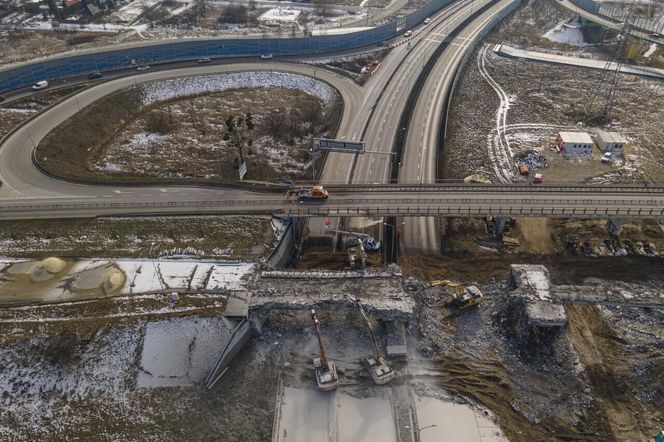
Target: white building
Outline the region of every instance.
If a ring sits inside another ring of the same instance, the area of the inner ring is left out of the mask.
[[[564,155],[570,157],[590,157],[592,154],[593,141],[589,134],[585,132],[560,132],[556,139],[556,144],[560,152]]]
[[[613,156],[622,156],[624,147],[627,143],[627,139],[619,133],[613,132],[604,132],[606,131],[598,131],[595,139],[597,144],[599,148],[602,152],[611,152]]]

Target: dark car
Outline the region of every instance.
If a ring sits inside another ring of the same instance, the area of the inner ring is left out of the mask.
[[[102,76],[101,72],[92,72],[94,73],[90,73],[87,77],[89,79],[97,79],[102,77]]]
[[[0,102],[1,102],[5,101],[6,97],[4,95],[0,94]]]

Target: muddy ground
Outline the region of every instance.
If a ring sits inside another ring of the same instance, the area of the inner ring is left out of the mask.
[[[589,257],[608,256],[660,256],[664,251],[664,225],[656,220],[626,220],[617,239],[609,235],[606,220],[582,219],[552,219],[531,217],[509,219],[503,233],[503,242],[497,241],[491,229],[493,225],[480,219],[441,219],[442,247],[444,254],[481,256],[488,257],[496,254],[546,256],[585,256]]]
[[[170,256],[179,255],[204,258],[224,257],[249,260],[257,259],[274,246],[275,237],[270,218],[233,216],[229,217],[209,217],[113,218],[58,220],[0,221],[0,253],[4,256],[26,258],[40,258],[48,256],[118,258]]]
[[[306,310],[270,310],[261,335],[250,343],[210,392],[198,387],[138,389],[135,378],[147,321],[168,317],[168,311],[155,300],[104,301],[99,303],[59,306],[46,313],[37,308],[0,311],[2,338],[0,342],[0,376],[7,380],[0,420],[0,434],[13,440],[55,440],[96,437],[101,433],[110,439],[263,441],[271,439],[275,394],[280,376],[286,386],[314,388],[310,360],[318,348]],[[567,307],[570,322],[553,345],[526,352],[512,330],[504,272],[496,281],[480,284],[486,299],[475,309],[445,319],[439,293],[427,290],[425,282],[406,277],[401,288],[416,298],[417,311],[409,326],[409,344],[412,355],[409,364],[395,363],[398,377],[389,388],[396,399],[408,388],[423,396],[454,395],[457,402],[467,401],[490,408],[510,441],[577,439],[584,440],[642,440],[651,436],[664,423],[660,406],[662,399],[662,313],[658,310],[585,305]],[[356,309],[319,306],[319,314],[330,355],[339,363],[343,392],[359,397],[371,396],[379,392],[359,366],[358,357],[371,350],[361,318]],[[204,299],[191,299],[201,307],[197,315],[216,315],[219,309],[204,309]],[[597,276],[596,268],[580,268],[578,278]],[[124,316],[133,311],[143,311],[141,316]],[[378,340],[385,339],[379,327]]]
[[[252,116],[255,129],[246,134],[253,142],[243,145],[243,154],[248,167],[247,179],[273,180],[279,177],[301,180],[311,176],[309,169],[312,136],[319,136],[325,124],[322,106],[315,98],[301,91],[276,88],[258,88],[233,90],[220,93],[153,107],[116,132],[114,139],[100,154],[94,166],[101,174],[116,175],[202,178],[217,177],[227,180],[234,180],[238,173],[239,151],[224,140],[225,127],[224,123],[229,116]],[[153,132],[148,122],[155,113],[168,116],[170,125],[163,133]],[[302,136],[280,139],[279,127],[292,126],[293,132]],[[294,114],[299,109],[306,110],[306,115]]]
[[[313,137],[335,128],[338,115],[336,101],[325,106],[315,97],[296,89],[258,88],[237,89],[167,100],[145,105],[142,91],[132,88],[114,93],[92,104],[50,132],[40,143],[37,149],[40,165],[54,174],[80,180],[104,180],[110,178],[125,181],[175,181],[236,183],[239,179],[238,173],[241,155],[247,165],[246,179],[272,181],[278,178],[301,179],[310,176],[311,158],[309,151]],[[235,132],[229,132],[229,117],[233,118]]]

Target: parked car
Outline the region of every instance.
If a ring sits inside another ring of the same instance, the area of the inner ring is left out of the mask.
[[[412,32],[413,31],[409,30],[404,33],[404,37],[408,37],[412,36]]]
[[[532,183],[535,184],[541,184],[543,181],[543,175],[540,173],[536,173],[533,178]]]
[[[612,153],[610,152],[606,152],[602,155],[601,160],[601,162],[604,163],[610,163],[612,159]]]
[[[136,68],[136,71],[145,71],[150,70],[150,66],[148,65],[141,65]]]
[[[273,57],[273,55],[271,54],[264,54],[259,57],[262,59],[272,59]]]
[[[426,25],[430,23],[431,19],[430,18],[426,18],[423,23]]]
[[[197,63],[202,64],[204,64],[211,63],[211,59],[206,57],[207,58],[202,58],[197,60]]]
[[[101,72],[96,71],[98,72],[93,72],[88,75],[87,78],[92,80],[93,79],[97,79],[102,77],[102,76]]]
[[[49,85],[48,81],[44,80],[42,81],[40,81],[32,85],[32,89],[35,90],[41,90],[46,89]]]

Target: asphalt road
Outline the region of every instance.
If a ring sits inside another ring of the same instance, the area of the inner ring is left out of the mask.
[[[426,215],[464,217],[503,216],[528,216],[574,218],[606,218],[610,217],[631,218],[664,218],[664,188],[646,190],[636,187],[633,191],[615,190],[602,186],[559,189],[535,186],[496,185],[481,187],[455,186],[436,186],[429,188],[413,185],[396,188],[350,188],[334,192],[327,201],[296,201],[285,198],[283,194],[259,194],[246,191],[229,192],[221,190],[203,192],[199,189],[132,189],[136,192],[116,194],[112,200],[101,198],[65,197],[5,200],[0,201],[1,219],[68,218],[114,215],[223,214],[273,214],[316,217],[327,216],[343,216],[360,217],[383,216],[414,217]],[[164,192],[163,197],[157,199],[158,192]]]
[[[452,3],[432,17],[429,25],[422,25],[414,29],[414,35],[410,40],[410,45],[403,43],[391,50],[383,60],[378,70],[362,87],[364,95],[362,103],[352,119],[346,120],[348,124],[341,124],[337,136],[340,139],[365,141],[367,151],[381,152],[378,154],[370,153],[360,155],[336,152],[329,153],[320,180],[325,183],[347,184],[351,182],[358,183],[385,182],[389,172],[390,157],[386,153],[391,152],[398,122],[414,78],[409,78],[418,75],[421,68],[421,49],[413,53],[427,37],[441,27],[445,28],[447,23],[459,14],[469,1]],[[312,219],[309,223],[309,231],[311,236],[326,236],[324,219]],[[350,229],[358,229],[373,222],[367,220],[357,219],[352,221]],[[406,38],[398,38],[392,42],[405,42]],[[338,220],[331,220],[333,227],[337,227]],[[409,87],[403,84],[408,81]]]
[[[442,117],[455,75],[464,55],[480,32],[503,10],[511,4],[513,0],[502,0],[482,14],[456,36],[435,64],[423,87],[415,107],[407,136],[399,174],[399,182],[432,183],[436,180],[439,143]],[[439,228],[436,217],[409,219],[401,228],[401,245],[403,253],[424,253],[435,254],[440,252],[440,241]],[[442,42],[449,32],[431,36],[435,43]]]
[[[472,0],[458,3],[432,18],[431,23],[416,30],[417,38],[412,40],[410,46],[405,45],[406,53],[390,80],[384,87],[381,97],[376,103],[372,120],[368,122],[364,139],[368,150],[375,152],[357,156],[352,182],[356,184],[365,183],[384,183],[390,181],[393,148],[401,116],[405,109],[407,100],[418,78],[430,56],[442,42],[440,36],[448,34],[459,26],[479,8],[486,4],[489,0]],[[349,221],[352,230],[359,230],[377,223],[382,230],[382,220],[356,218]],[[439,72],[432,72],[431,76],[439,75]]]
[[[182,69],[150,72],[139,75],[114,79],[87,89],[71,97],[34,118],[8,137],[0,148],[0,200],[21,198],[27,200],[38,198],[53,198],[62,200],[66,196],[73,200],[82,198],[93,199],[117,199],[124,195],[139,195],[161,200],[185,200],[194,196],[209,198],[237,191],[172,186],[166,187],[122,187],[74,184],[57,180],[44,175],[34,166],[31,156],[33,149],[48,132],[87,105],[110,93],[138,83],[183,76],[244,71],[278,71],[296,73],[313,76],[314,68],[307,65],[256,62],[250,63],[223,65],[205,65]],[[347,126],[361,104],[362,90],[348,78],[327,70],[316,69],[316,77],[326,81],[339,90],[345,103],[345,110],[341,124]]]

